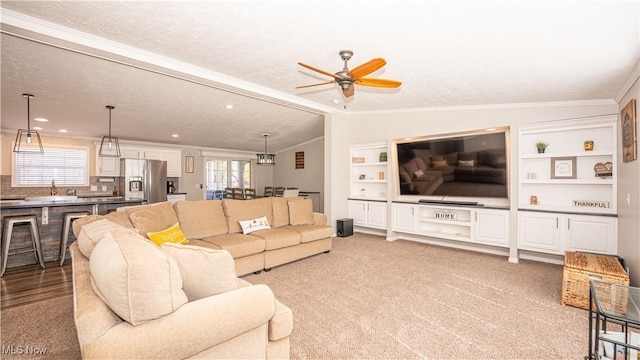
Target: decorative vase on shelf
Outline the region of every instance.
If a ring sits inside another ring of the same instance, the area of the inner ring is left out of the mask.
[[[379,155],[379,162],[387,162],[387,153],[385,152],[381,152]]]

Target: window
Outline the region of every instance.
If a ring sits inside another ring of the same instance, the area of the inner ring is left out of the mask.
[[[50,186],[54,179],[57,186],[89,186],[89,175],[88,171],[89,165],[88,159],[89,149],[82,147],[59,147],[47,147],[44,154],[36,153],[13,153],[12,186],[17,187],[32,187]]]
[[[227,187],[246,188],[251,188],[251,165],[249,160],[206,160],[206,181],[207,199],[222,199],[224,190]]]

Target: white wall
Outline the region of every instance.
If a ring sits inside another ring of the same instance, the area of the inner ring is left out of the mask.
[[[317,191],[323,193],[324,183],[324,138],[319,138],[279,152],[276,155],[276,163],[273,174],[273,186],[298,187],[300,191]],[[295,153],[300,151],[304,152],[304,169],[295,169]]]
[[[624,163],[622,155],[622,147],[619,145],[618,156],[619,161],[618,168],[618,254],[625,259],[625,265],[629,268],[631,285],[640,287],[640,186],[639,182],[640,174],[640,159]],[[624,84],[629,84],[621,89],[621,97],[619,101],[619,112],[626,106],[631,99],[636,99],[636,118],[638,114],[638,105],[640,105],[640,61],[635,67]],[[618,126],[618,144],[622,143],[621,126]],[[631,200],[628,204],[627,197]]]

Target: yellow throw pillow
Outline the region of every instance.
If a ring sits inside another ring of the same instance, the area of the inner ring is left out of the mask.
[[[433,167],[435,168],[440,167],[444,167],[448,166],[447,161],[445,160],[434,160],[436,161],[431,161],[432,168]]]
[[[151,232],[147,233],[148,238],[152,241],[159,246],[164,243],[169,242],[174,243],[185,244],[189,242],[181,230],[179,223],[176,224],[167,229],[161,231],[155,232]]]

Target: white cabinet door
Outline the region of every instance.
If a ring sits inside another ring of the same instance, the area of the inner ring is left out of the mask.
[[[415,206],[408,204],[392,204],[392,231],[407,232],[413,233],[415,230]]]
[[[106,157],[97,157],[96,162],[96,176],[120,176],[120,158]]]
[[[478,242],[490,245],[505,246],[509,245],[508,237],[509,231],[509,223],[508,219],[509,215],[509,211],[505,210],[481,209],[483,210],[475,210],[475,224],[474,239]]]
[[[162,155],[162,151],[155,149],[141,149],[140,154],[141,154],[141,158],[152,160],[164,160]]]
[[[129,158],[136,159],[141,158],[141,153],[139,149],[137,148],[126,147],[122,147],[120,148],[121,152],[121,157],[124,158]]]
[[[181,151],[163,151],[161,160],[167,161],[167,177],[181,177],[182,173],[182,165],[181,161],[182,155]]]
[[[561,215],[550,213],[520,211],[518,215],[519,230],[518,243],[518,248],[520,249],[544,252],[554,254],[563,254],[564,250],[563,237],[562,232],[565,218]]]
[[[617,243],[616,239],[617,227],[617,220],[615,217],[593,216],[571,215],[567,219],[567,250],[591,252],[607,254],[617,254]]]
[[[386,229],[387,223],[387,204],[383,202],[367,202],[367,226],[374,228]]]
[[[366,205],[364,201],[357,201],[349,200],[349,215],[353,220],[353,224],[359,226],[365,226],[367,218],[366,217]]]

